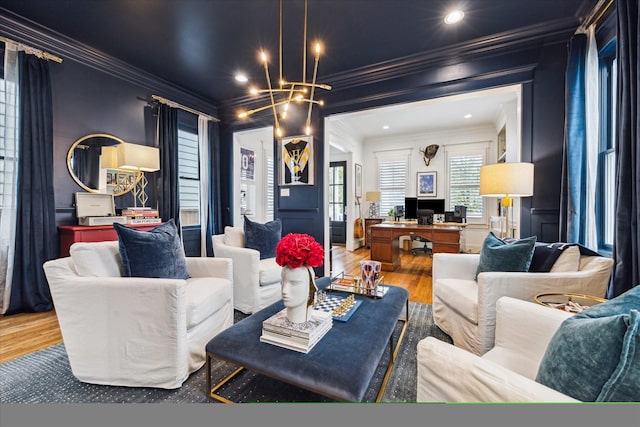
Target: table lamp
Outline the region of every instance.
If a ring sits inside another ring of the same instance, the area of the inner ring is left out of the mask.
[[[134,195],[134,203],[137,208],[137,200],[140,200],[143,208],[148,198],[145,189],[148,182],[143,172],[151,172],[158,171],[160,167],[159,149],[155,147],[129,143],[122,143],[117,146],[118,162],[118,168],[122,169],[135,171],[139,173],[139,178],[135,187],[132,191]]]
[[[501,206],[505,208],[505,226],[507,235],[510,235],[509,228],[509,210],[514,203],[512,197],[527,197],[533,195],[534,167],[533,163],[525,163],[516,162],[512,163],[499,163],[482,166],[480,170],[480,195],[486,197],[501,197]]]
[[[378,216],[378,202],[380,201],[381,193],[376,191],[372,192],[366,192],[365,196],[365,200],[369,202],[370,202],[369,209],[369,217],[372,218],[377,218]]]

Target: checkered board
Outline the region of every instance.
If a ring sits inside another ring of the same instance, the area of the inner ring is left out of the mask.
[[[343,296],[327,295],[325,300],[313,307],[316,309],[331,313],[334,309],[340,305],[346,297]],[[354,303],[344,315],[339,317],[333,316],[334,321],[347,322],[354,312],[355,312],[362,302],[363,301],[355,299]]]

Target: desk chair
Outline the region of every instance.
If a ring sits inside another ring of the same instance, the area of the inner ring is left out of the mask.
[[[411,242],[412,246],[413,246],[414,241],[418,242],[422,242],[425,244],[421,247],[418,247],[414,248],[412,247],[411,252],[415,256],[418,252],[422,251],[429,256],[432,256],[432,251],[431,247],[428,246],[429,241],[419,236],[412,236],[411,238]]]

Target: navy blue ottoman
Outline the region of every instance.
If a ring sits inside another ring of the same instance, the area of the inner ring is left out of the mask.
[[[408,291],[402,287],[390,286],[384,297],[377,299],[356,295],[363,302],[347,322],[334,321],[331,330],[307,354],[260,342],[263,321],[285,307],[281,300],[255,313],[215,336],[206,346],[207,360],[207,393],[211,398],[227,403],[232,402],[216,393],[222,386],[245,368],[256,372],[339,401],[361,402],[384,352],[390,350],[392,355],[377,398],[380,402],[408,323]],[[211,358],[223,359],[241,367],[212,388],[211,381]],[[399,320],[404,324],[395,346],[393,342],[393,333]],[[328,278],[317,279],[317,285],[321,289],[328,284]]]

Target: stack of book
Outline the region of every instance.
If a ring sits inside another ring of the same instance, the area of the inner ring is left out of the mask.
[[[323,311],[314,309],[311,311],[310,320],[302,323],[292,323],[287,319],[286,308],[263,321],[262,336],[261,334],[260,341],[304,353],[308,353],[332,327],[333,319],[330,313]]]
[[[159,215],[159,211],[150,207],[128,207],[127,209],[123,209],[121,215],[127,217],[127,223],[132,224],[157,223],[161,223],[161,219]]]

